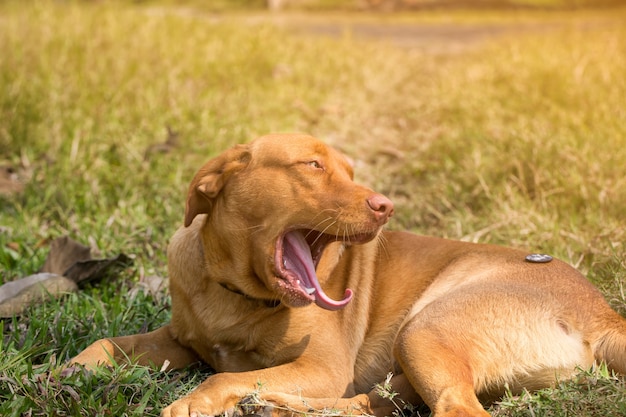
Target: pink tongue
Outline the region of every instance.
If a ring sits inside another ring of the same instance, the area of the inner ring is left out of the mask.
[[[296,274],[300,280],[299,285],[309,294],[315,299],[315,303],[320,307],[330,310],[337,310],[348,304],[351,300],[353,292],[347,288],[342,301],[335,301],[327,296],[322,289],[317,278],[314,265],[309,246],[306,241],[304,235],[298,231],[293,231],[286,234],[284,239],[283,254],[284,263],[286,268]]]

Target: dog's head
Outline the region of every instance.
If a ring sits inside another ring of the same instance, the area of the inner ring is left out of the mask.
[[[204,236],[206,251],[220,250],[222,260],[206,253],[208,266],[224,271],[218,279],[229,281],[222,283],[255,298],[267,298],[278,299],[292,307],[304,306],[314,302],[321,307],[332,310],[345,306],[352,297],[352,290],[346,289],[342,300],[336,301],[326,295],[315,271],[325,250],[332,242],[341,242],[345,245],[365,243],[375,238],[393,212],[393,204],[389,199],[353,182],[352,166],[342,154],[313,137],[297,134],[275,134],[262,137],[246,145],[237,145],[204,165],[195,176],[190,186],[186,203],[185,226],[189,226],[198,214],[207,214]],[[214,246],[208,245],[206,239],[214,242]]]

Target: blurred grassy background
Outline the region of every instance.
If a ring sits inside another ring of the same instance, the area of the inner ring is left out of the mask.
[[[575,265],[601,287],[614,307],[624,313],[626,178],[623,165],[626,160],[626,33],[624,8],[605,10],[427,10],[419,13],[280,15],[265,15],[258,1],[253,12],[242,10],[239,4],[223,2],[219,14],[197,3],[139,2],[2,2],[0,8],[0,164],[10,167],[24,190],[0,195],[0,284],[37,271],[46,256],[48,239],[68,234],[107,255],[124,252],[135,257],[135,265],[116,281],[91,287],[67,300],[36,308],[25,317],[3,322],[1,372],[7,388],[0,388],[1,415],[16,415],[34,409],[51,416],[64,407],[74,415],[101,415],[108,406],[116,415],[150,413],[190,387],[178,383],[190,374],[148,375],[137,369],[115,371],[127,389],[112,400],[110,374],[95,382],[80,376],[68,383],[75,392],[38,381],[46,367],[65,359],[99,337],[157,327],[168,319],[167,302],[127,294],[137,280],[149,274],[166,275],[165,250],[169,236],[181,224],[187,183],[201,164],[229,146],[271,131],[306,131],[325,140],[354,158],[358,179],[393,198],[398,211],[389,227],[471,241],[498,243],[551,253]],[[533,23],[521,30],[483,38],[459,49],[440,39],[441,48],[397,47],[389,40],[364,42],[350,30],[354,20],[389,26],[469,27],[482,31],[517,22]],[[306,34],[306,19],[338,24],[340,36]],[[619,382],[610,379],[610,388],[620,390]],[[289,22],[297,21],[299,36]]]
[[[623,6],[626,2],[622,0],[213,0],[209,2],[201,0],[136,0],[135,2],[145,5],[150,4],[186,5],[215,11],[236,10],[245,10],[269,8],[284,10],[303,10],[314,11],[325,10],[380,11],[417,10],[449,8],[476,9],[531,9],[535,8],[556,10]]]

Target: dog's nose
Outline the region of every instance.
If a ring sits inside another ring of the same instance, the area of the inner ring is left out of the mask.
[[[386,197],[380,194],[374,194],[367,198],[367,203],[369,207],[373,210],[376,217],[378,221],[384,221],[393,215],[394,210],[394,206],[392,201]]]

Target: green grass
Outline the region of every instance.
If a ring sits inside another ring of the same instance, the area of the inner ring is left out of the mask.
[[[551,253],[575,265],[602,289],[613,306],[624,314],[626,303],[622,284],[626,278],[626,182],[624,172],[626,157],[626,30],[614,22],[623,21],[625,11],[528,14],[524,19],[558,22],[558,28],[499,40],[461,53],[435,54],[395,49],[383,43],[363,44],[348,35],[335,39],[290,36],[267,24],[251,24],[246,15],[226,16],[217,22],[212,15],[184,13],[174,9],[102,3],[6,2],[0,5],[0,162],[11,162],[28,183],[22,194],[0,197],[0,284],[36,272],[46,258],[46,240],[68,234],[108,256],[123,252],[134,257],[134,264],[113,280],[84,288],[80,293],[31,309],[24,317],[3,321],[0,364],[0,415],[157,415],[161,407],[194,387],[206,373],[193,371],[167,373],[124,365],[91,377],[83,373],[63,374],[54,368],[98,338],[156,328],[169,319],[168,302],[140,294],[132,298],[129,292],[141,275],[166,275],[165,252],[168,238],[181,223],[187,183],[203,162],[227,147],[271,131],[307,131],[346,151],[356,162],[357,178],[394,199],[398,211],[389,227],[466,240],[510,245]],[[500,416],[607,415],[623,405],[624,380],[599,372],[594,385],[571,383],[516,399],[508,398],[494,410]],[[148,151],[167,138],[167,126],[179,133],[178,145],[166,153]],[[479,14],[471,13],[467,24],[480,25]],[[421,17],[398,16],[404,24]],[[465,15],[458,13],[450,18],[462,24]],[[491,23],[499,11],[486,14]],[[588,18],[597,23],[580,26]]]

